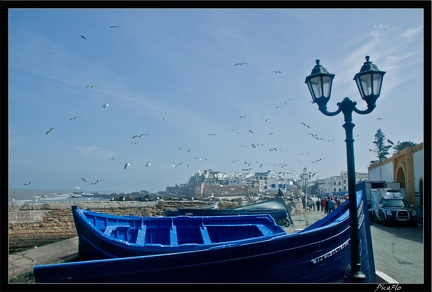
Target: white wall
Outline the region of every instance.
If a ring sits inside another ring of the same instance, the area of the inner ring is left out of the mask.
[[[381,181],[392,182],[394,181],[393,174],[393,164],[391,160],[387,163],[375,168],[370,169],[369,176],[369,180],[372,181]]]

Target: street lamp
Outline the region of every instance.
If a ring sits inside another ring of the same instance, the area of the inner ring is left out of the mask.
[[[307,182],[310,178],[311,172],[308,173],[307,170],[306,166],[303,170],[303,174],[302,172],[301,177],[304,183],[305,191],[305,211],[307,208]]]
[[[319,60],[316,60],[316,64],[313,69],[310,75],[306,77],[305,83],[307,84],[313,100],[318,105],[318,109],[325,115],[330,116],[334,116],[342,112],[344,116],[344,122],[343,127],[345,128],[346,136],[347,167],[348,177],[349,208],[350,220],[351,258],[351,276],[354,281],[360,282],[364,280],[365,276],[361,271],[361,266],[359,252],[359,242],[358,233],[357,210],[355,186],[356,181],[355,176],[354,146],[353,131],[355,124],[352,123],[352,113],[353,111],[359,114],[369,114],[376,107],[375,103],[380,95],[382,82],[385,72],[378,70],[378,67],[369,61],[369,56],[366,56],[366,60],[360,70],[354,77],[356,83],[362,99],[366,101],[367,105],[367,110],[360,110],[356,108],[356,102],[351,101],[348,97],[345,97],[342,102],[337,103],[339,108],[333,112],[327,111],[327,103],[330,98],[333,79],[335,75],[328,72],[326,68],[322,67]]]

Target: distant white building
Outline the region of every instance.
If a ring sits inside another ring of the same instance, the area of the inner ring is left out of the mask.
[[[341,171],[340,175],[318,180],[317,181],[321,195],[335,195],[344,193],[348,193],[348,171]],[[361,181],[369,181],[369,173],[364,173],[356,172],[355,175],[356,180],[356,184]]]
[[[293,179],[286,178],[280,177],[274,175],[273,176],[271,171],[266,171],[268,172],[256,172],[254,176],[255,181],[259,183],[260,189],[261,190],[265,192],[270,192],[268,193],[276,192],[280,189],[284,192],[288,191],[292,189],[293,189],[294,182]]]

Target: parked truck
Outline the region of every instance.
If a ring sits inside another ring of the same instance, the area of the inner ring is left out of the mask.
[[[356,184],[356,191],[360,190],[364,193],[366,193],[367,199],[368,209],[372,208],[371,207],[371,195],[375,190],[380,189],[388,188],[393,189],[399,189],[401,185],[397,182],[393,182],[377,181],[360,181],[360,182]]]
[[[396,182],[374,181],[361,181],[356,186],[356,191],[360,190],[366,193],[368,204],[369,214],[372,221],[383,223],[385,225],[392,223],[406,222],[412,225],[417,225],[417,217],[412,205],[407,202],[404,189],[400,187],[400,183]]]

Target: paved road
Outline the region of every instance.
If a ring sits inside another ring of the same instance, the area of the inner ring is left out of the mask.
[[[425,251],[425,247],[423,239],[423,227],[397,226],[383,226],[382,224],[373,222],[371,226],[371,232],[375,263],[376,269],[383,272],[401,284],[424,284],[424,271],[430,271],[430,267],[425,270],[425,259],[424,261]],[[430,245],[429,252],[426,253],[430,255]],[[428,279],[431,275],[427,275]]]
[[[430,245],[428,253],[425,249],[423,234],[423,227],[401,226],[384,226],[379,223],[372,222],[371,231],[373,250],[376,270],[382,273],[386,280],[389,279],[389,283],[410,284],[424,284],[424,279],[431,279],[429,274],[425,277],[424,272],[430,272],[430,266],[425,269],[425,262],[430,265],[430,259],[425,261],[424,255],[430,254],[431,250]],[[306,227],[325,216],[324,212],[311,211],[309,212],[292,214],[291,216],[295,224],[284,228],[287,234]]]

